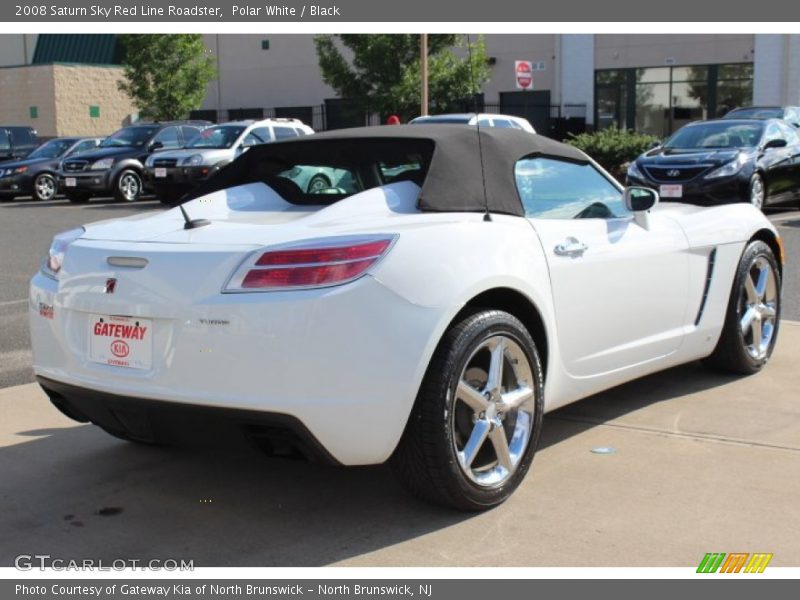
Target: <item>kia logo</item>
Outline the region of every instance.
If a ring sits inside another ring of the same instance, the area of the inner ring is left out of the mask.
[[[115,291],[115,289],[117,281],[115,278],[110,278],[106,281],[104,289],[104,293],[109,294],[113,294]]]
[[[112,353],[117,357],[124,358],[128,356],[130,351],[129,345],[125,341],[121,340],[116,340],[111,343],[110,349]]]
[[[676,177],[680,175],[680,170],[676,169],[669,169],[671,170],[667,171],[667,175],[670,177]]]

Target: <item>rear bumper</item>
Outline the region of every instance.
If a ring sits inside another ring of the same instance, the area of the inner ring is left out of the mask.
[[[171,287],[146,274],[157,275],[155,256],[151,265],[137,273],[103,272],[80,278],[73,288],[37,274],[31,282],[29,311],[35,374],[41,378],[108,397],[139,398],[155,402],[287,416],[297,420],[337,462],[347,465],[377,464],[386,461],[400,439],[443,320],[443,309],[414,304],[369,276],[337,288],[261,294],[221,294],[210,287],[199,291],[194,302],[167,293],[174,289],[188,289],[196,273],[174,256]],[[145,371],[89,361],[89,316],[93,314],[140,316],[152,320],[152,367]],[[102,294],[102,283],[110,276],[119,277],[116,294]],[[219,261],[223,272],[229,272],[232,258]],[[103,425],[106,420],[102,415],[91,419]],[[208,281],[217,279],[214,271],[206,273]],[[62,394],[69,400],[81,394]]]
[[[90,422],[112,433],[141,442],[156,444],[176,444],[200,447],[234,446],[243,442],[257,446],[274,456],[301,457],[314,462],[334,465],[339,464],[299,420],[289,415],[260,411],[231,409],[152,400],[111,394],[38,377],[38,381],[54,405],[67,416],[79,422]]]

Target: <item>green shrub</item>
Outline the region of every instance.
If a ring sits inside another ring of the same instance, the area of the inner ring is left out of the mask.
[[[629,130],[620,130],[614,126],[594,132],[574,135],[566,142],[585,152],[619,180],[624,182],[627,165],[642,153],[649,149],[657,138],[651,135],[639,133]]]

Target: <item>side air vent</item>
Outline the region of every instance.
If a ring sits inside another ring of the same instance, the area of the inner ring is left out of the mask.
[[[698,312],[694,323],[696,327],[701,320],[706,304],[711,282],[713,277],[717,249],[715,247],[709,255],[708,260],[707,271],[704,289]]]

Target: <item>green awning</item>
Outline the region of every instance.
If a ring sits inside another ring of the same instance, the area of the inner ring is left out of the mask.
[[[123,50],[117,35],[111,34],[39,34],[32,63],[37,64],[70,63],[111,65],[121,65]]]

